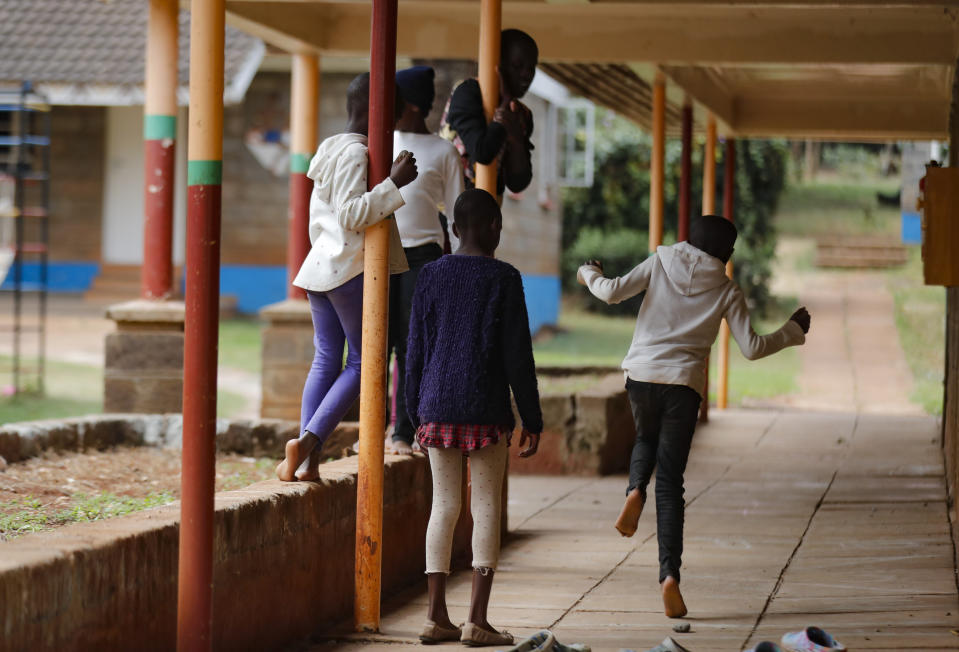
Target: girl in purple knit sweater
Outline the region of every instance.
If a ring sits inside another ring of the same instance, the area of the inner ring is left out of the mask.
[[[413,300],[408,343],[406,389],[407,408],[421,446],[428,451],[433,479],[433,501],[426,539],[426,568],[429,591],[428,619],[419,639],[426,644],[458,639],[469,645],[512,645],[512,635],[496,631],[487,620],[488,603],[499,552],[501,493],[510,437],[515,425],[510,399],[511,389],[523,424],[520,457],[535,455],[543,426],[524,293],[519,272],[510,265],[492,258],[500,239],[502,216],[496,200],[484,190],[470,189],[461,194],[455,203],[453,232],[461,242],[456,252],[422,267]],[[448,615],[445,593],[454,528],[461,509],[462,455],[470,455],[473,571],[472,597],[468,622],[461,628],[454,626]]]

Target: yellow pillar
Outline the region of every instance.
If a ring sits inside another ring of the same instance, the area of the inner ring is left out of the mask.
[[[499,76],[496,69],[499,65],[502,9],[501,0],[481,0],[480,19],[479,81],[482,94],[484,110],[487,121],[491,120],[499,101]],[[476,187],[485,190],[495,197],[497,196],[497,165],[495,161],[488,165],[476,164]]]
[[[308,230],[310,198],[314,182],[306,176],[309,164],[317,146],[319,87],[319,59],[317,55],[299,53],[292,56],[290,138],[289,229],[287,255],[288,281],[288,298],[305,298],[305,292],[291,284],[310,248]]]
[[[663,74],[657,72],[653,87],[652,125],[653,137],[652,156],[650,172],[650,204],[649,227],[649,249],[652,254],[662,242],[663,232],[665,141],[665,78]]]
[[[724,318],[721,324],[719,335],[719,362],[717,396],[717,409],[726,409],[728,401],[729,347],[730,330],[727,322]],[[733,222],[734,216],[735,163],[735,142],[730,136],[727,140],[724,161],[724,217]],[[731,259],[726,265],[726,274],[730,279],[733,274],[733,263]]]

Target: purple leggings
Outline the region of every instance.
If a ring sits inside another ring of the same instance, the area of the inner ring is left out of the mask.
[[[303,389],[301,413],[301,432],[308,431],[319,438],[320,444],[326,440],[358,397],[360,390],[360,366],[363,278],[362,274],[335,289],[324,292],[307,291],[314,329],[315,356]],[[344,341],[349,345],[345,369],[343,365]]]

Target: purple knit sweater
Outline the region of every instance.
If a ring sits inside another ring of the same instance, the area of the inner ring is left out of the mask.
[[[520,273],[508,263],[481,256],[447,255],[422,267],[414,294],[408,342],[406,382],[407,411],[415,427],[424,422],[516,426],[510,400],[511,388],[524,427],[535,434],[541,432],[543,427],[524,292]]]

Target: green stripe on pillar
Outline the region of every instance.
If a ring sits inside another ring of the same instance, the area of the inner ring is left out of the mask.
[[[295,153],[291,153],[290,158],[290,169],[291,173],[305,174],[308,172],[309,164],[311,158],[309,154]]]
[[[162,140],[166,139],[175,140],[177,135],[176,116],[162,115],[146,115],[144,121],[144,140]]]
[[[222,161],[218,160],[212,161],[192,161],[188,161],[187,180],[188,185],[220,185],[222,182]]]

